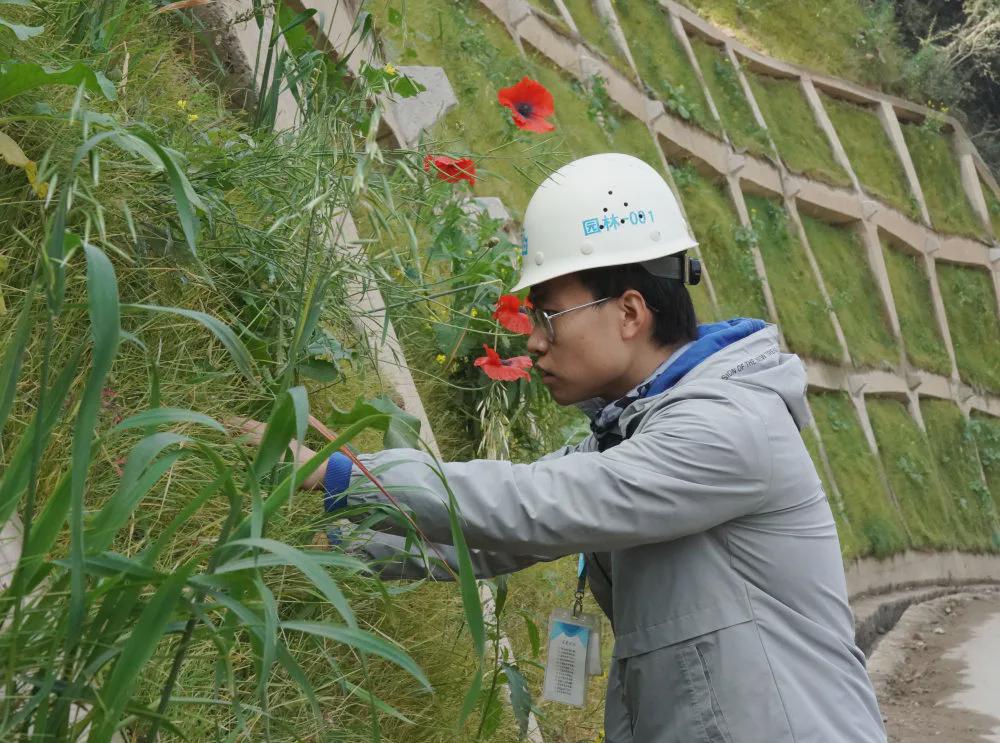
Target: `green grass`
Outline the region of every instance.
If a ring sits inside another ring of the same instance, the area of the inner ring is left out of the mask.
[[[901,401],[868,397],[865,404],[874,430],[882,463],[901,510],[914,547],[923,548],[950,548],[962,546],[960,525],[955,518],[949,503],[949,497],[941,482],[928,441]]]
[[[746,75],[756,101],[780,156],[789,170],[838,186],[850,186],[851,182],[847,174],[836,161],[832,148],[826,136],[817,124],[811,108],[798,82],[759,74],[747,70]]]
[[[766,305],[751,253],[752,240],[741,227],[737,214],[723,183],[717,184],[700,175],[690,165],[674,169],[674,179],[679,189],[687,215],[713,283],[721,317],[746,316],[767,319]],[[696,306],[698,313],[705,311]]]
[[[819,266],[834,310],[843,330],[854,365],[890,369],[897,363],[898,355],[879,290],[869,267],[864,247],[856,230],[850,227],[831,225],[803,213],[801,217],[810,246]]]
[[[634,79],[634,73],[615,41],[611,33],[610,24],[604,21],[596,11],[591,0],[565,0],[568,9],[581,35],[588,44],[602,54],[620,72],[630,79]]]
[[[910,191],[902,165],[898,159],[882,124],[873,109],[836,98],[820,92],[822,102],[844,148],[857,178],[868,193],[896,207],[916,221],[920,218],[919,206]]]
[[[963,547],[983,549],[990,546],[996,527],[996,512],[990,491],[982,481],[976,443],[960,410],[953,401],[923,398],[921,402],[921,412],[942,485],[948,499],[951,520],[956,526],[955,534]]]
[[[903,60],[907,55],[897,40],[894,28],[880,21],[877,9],[867,10],[865,5],[854,0],[833,0],[819,4],[813,0],[688,0],[688,4],[704,17],[725,28],[750,45],[781,59],[801,64],[806,67],[876,86],[891,85],[899,79]]]
[[[925,270],[923,258],[892,247],[883,242],[883,253],[908,358],[916,367],[947,376],[951,374],[951,364],[940,333],[931,295],[929,280]]]
[[[722,48],[708,43],[695,35],[690,40],[703,75],[719,114],[724,128],[735,148],[755,154],[767,156],[771,154],[767,131],[758,125],[739,81],[737,72]]]
[[[1000,198],[989,185],[981,181],[981,188],[985,199],[993,230],[993,234],[994,238],[1000,240]]]
[[[853,405],[845,392],[812,392],[809,396],[810,404],[843,504],[844,515],[849,523],[857,544],[855,556],[868,556],[884,557],[905,549],[908,541],[897,508],[882,483],[876,458],[869,448]]]
[[[823,299],[804,250],[782,204],[777,199],[746,195],[745,199],[766,271],[774,296],[781,328],[792,351],[809,358],[817,358],[836,364],[842,360],[841,351],[826,303]]]
[[[969,423],[969,430],[975,441],[986,481],[993,500],[994,509],[1000,513],[1000,419],[977,411],[972,411]],[[995,530],[993,546],[1000,547],[1000,535]]]
[[[937,262],[937,273],[960,376],[967,383],[996,392],[1000,390],[1000,354],[996,353],[1000,345],[1000,323],[997,318],[997,301],[990,276],[985,270],[942,262]]]
[[[525,75],[532,76],[534,72],[529,62],[523,58],[501,22],[478,4],[443,4],[427,0],[406,0],[403,26],[390,22],[390,10],[403,11],[402,0],[372,0],[365,6],[374,14],[377,29],[387,48],[388,58],[398,64],[438,65],[446,69],[458,103],[438,124],[425,140],[427,151],[459,155],[477,154],[477,195],[500,197],[514,216],[521,215],[536,185],[567,158],[555,149],[548,136],[517,130],[510,121],[510,113],[497,103],[497,91],[515,84]],[[522,170],[527,152],[531,153],[531,171]]]
[[[662,101],[668,111],[713,133],[719,132],[718,123],[713,119],[700,85],[684,49],[674,33],[666,13],[657,3],[646,0],[616,0],[615,8],[641,79],[652,91],[652,95]]]
[[[959,166],[949,135],[921,125],[902,123],[901,127],[925,200],[933,227],[942,232],[983,238],[983,229],[969,202],[962,184]]]
[[[847,560],[862,556],[864,552],[864,547],[851,523],[848,518],[842,499],[837,496],[822,464],[819,451],[819,440],[815,431],[811,426],[801,430],[801,435],[822,483],[823,490],[827,497],[835,520],[842,557]]]

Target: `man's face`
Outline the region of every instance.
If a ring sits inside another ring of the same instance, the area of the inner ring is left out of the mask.
[[[535,367],[554,399],[561,405],[569,405],[595,397],[606,397],[626,372],[630,361],[629,348],[623,341],[621,330],[622,311],[615,299],[600,304],[575,310],[552,320],[556,340],[550,341],[541,327],[535,327],[528,340],[528,351],[536,357]],[[529,297],[535,306],[550,315],[603,297],[594,297],[573,274],[547,281],[532,288]]]

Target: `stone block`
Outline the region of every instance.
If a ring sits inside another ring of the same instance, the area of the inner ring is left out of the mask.
[[[400,134],[406,145],[411,145],[417,141],[421,133],[434,125],[444,114],[457,105],[456,97],[444,70],[440,67],[418,66],[399,66],[398,71],[424,86],[426,90],[410,98],[400,98],[393,101],[392,112]]]
[[[988,258],[991,263],[1000,263],[1000,247],[992,247],[988,249]]]

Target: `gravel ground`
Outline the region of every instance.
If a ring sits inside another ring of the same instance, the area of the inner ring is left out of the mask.
[[[1000,634],[995,629],[1000,621],[1000,592],[990,594],[958,597],[944,601],[928,620],[903,641],[907,660],[882,691],[879,699],[891,743],[1000,743]],[[968,709],[977,705],[980,711]]]

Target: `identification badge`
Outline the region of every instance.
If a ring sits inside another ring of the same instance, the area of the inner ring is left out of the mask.
[[[571,611],[557,610],[550,615],[549,624],[548,646],[542,695],[544,699],[580,707],[584,706],[587,687],[587,677],[589,670],[588,657],[596,627],[592,619],[581,615],[574,617]]]

